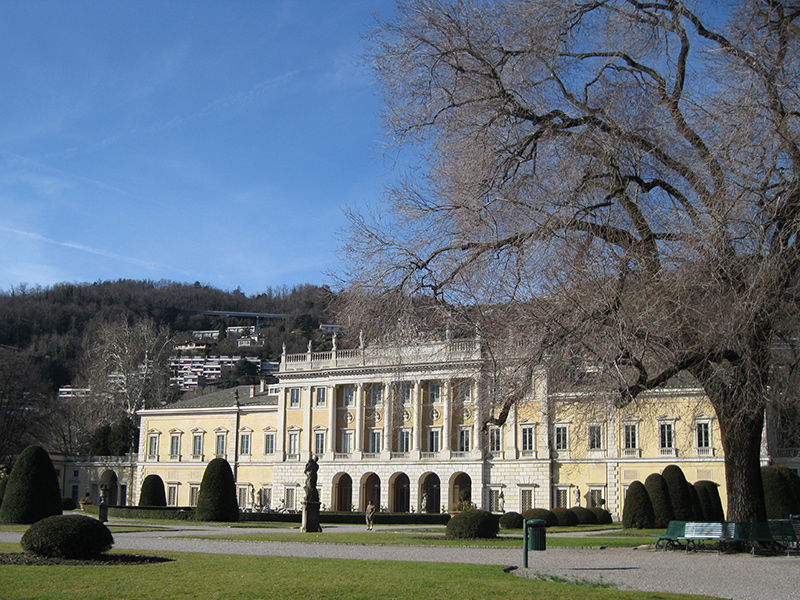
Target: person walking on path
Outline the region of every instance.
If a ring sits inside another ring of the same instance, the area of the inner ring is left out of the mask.
[[[375,511],[376,507],[370,499],[366,508],[366,512],[365,514],[366,520],[367,530],[373,530],[373,523]]]

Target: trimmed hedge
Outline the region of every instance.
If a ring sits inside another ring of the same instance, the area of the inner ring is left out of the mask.
[[[497,516],[487,511],[475,509],[458,513],[449,520],[446,527],[446,539],[457,539],[496,538],[499,528],[499,520]]]
[[[687,483],[687,488],[689,492],[691,498],[692,512],[692,521],[703,521],[705,520],[703,512],[701,507],[697,490],[694,485]]]
[[[20,542],[23,550],[40,556],[76,559],[81,558],[90,558],[109,550],[114,544],[113,536],[105,525],[96,519],[83,515],[58,515],[45,518],[35,523],[25,532]]]
[[[507,512],[501,515],[499,519],[499,525],[501,529],[522,529],[524,520],[521,514],[513,511]]]
[[[630,485],[627,491],[623,511],[623,525],[626,528],[639,529],[645,529],[654,528],[655,517],[650,497],[644,485],[639,481],[635,480]]]
[[[140,495],[139,506],[166,507],[167,503],[164,484],[162,478],[156,474],[151,474],[146,476],[143,482]]]
[[[582,507],[574,507],[570,510],[576,515],[579,524],[591,524],[589,525],[599,524],[598,516],[588,508]]]
[[[559,526],[574,526],[579,524],[579,519],[573,510],[568,508],[559,507],[553,508],[551,512],[556,516]]]
[[[613,519],[611,513],[607,510],[599,507],[594,507],[587,509],[596,515],[598,524],[613,524]]]
[[[201,521],[228,522],[236,522],[239,518],[239,510],[236,495],[236,485],[230,465],[224,458],[214,458],[206,468],[201,483],[195,515],[196,520]]]
[[[28,446],[19,456],[9,477],[2,505],[0,507],[0,522],[23,524],[34,523],[46,517],[62,514],[61,494],[56,473],[48,453],[39,446]]]
[[[76,510],[78,507],[76,502],[70,497],[62,497],[61,506],[62,504],[62,511],[69,511]]]
[[[652,473],[646,478],[644,486],[649,496],[653,509],[655,520],[654,527],[659,528],[667,528],[669,521],[674,520],[674,514],[670,500],[669,491],[666,481],[662,475],[658,473]]]
[[[558,518],[551,510],[540,508],[533,508],[525,511],[522,514],[524,520],[544,520],[547,527],[558,526]]]
[[[3,477],[0,481],[0,506],[2,506],[2,503],[9,477]]]
[[[694,483],[694,487],[697,492],[703,518],[703,520],[711,522],[721,522],[725,520],[725,517],[719,493],[719,485],[713,481],[701,480]]]
[[[800,482],[796,481],[798,477],[795,473],[782,466],[764,466],[761,470],[767,515],[767,519],[786,519],[792,514],[800,514],[800,498],[797,494],[797,490],[800,486]]]
[[[685,478],[684,474],[679,466],[672,464],[666,467],[662,472],[662,476],[666,483],[669,495],[670,502],[675,520],[688,521],[692,521],[694,517],[694,513],[692,509],[692,499],[689,489],[689,485]]]

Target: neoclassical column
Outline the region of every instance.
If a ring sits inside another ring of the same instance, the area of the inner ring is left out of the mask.
[[[360,458],[364,448],[364,383],[358,383],[356,390],[356,409],[355,426],[354,453],[358,455],[353,458]]]
[[[391,447],[394,407],[396,387],[391,382],[385,381],[383,385],[384,389],[383,418],[383,425],[382,446],[381,450],[382,456],[382,460],[389,460],[392,448]]]
[[[481,430],[483,411],[478,382],[474,380],[470,382],[471,388],[473,416],[472,440],[473,444],[473,454],[477,456],[482,456],[484,444],[484,437]]]
[[[304,431],[300,440],[305,442],[303,445],[305,449],[300,448],[301,454],[301,461],[307,462],[313,453],[314,447],[314,433],[312,430],[312,413],[314,401],[313,394],[313,387],[307,386],[303,388],[303,394],[301,400],[301,405],[303,408],[303,427]]]
[[[331,460],[334,457],[336,436],[338,435],[337,424],[337,409],[336,386],[329,386],[327,389],[328,398],[327,405],[329,413],[328,414],[328,434],[326,442],[326,452]]]
[[[451,449],[452,425],[452,380],[448,378],[444,381],[443,400],[443,416],[442,451],[443,455],[442,458],[447,459]]]
[[[421,381],[417,380],[414,383],[412,403],[413,403],[413,422],[412,445],[412,459],[417,461],[420,457],[422,433],[421,434],[422,422]]]
[[[275,439],[275,454],[277,458],[281,462],[285,460],[285,454],[284,450],[285,446],[286,426],[286,396],[289,392],[290,388],[282,388],[281,392],[278,399],[277,420],[277,429]]]

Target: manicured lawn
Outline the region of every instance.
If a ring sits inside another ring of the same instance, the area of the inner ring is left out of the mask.
[[[543,600],[568,600],[590,597],[595,600],[698,600],[705,597],[643,592],[627,592],[592,584],[585,585],[533,580],[504,573],[501,567],[455,564],[337,560],[168,553],[159,554],[176,560],[157,564],[102,566],[0,566],[0,596],[9,600],[53,599],[64,600],[150,600],[154,598],[192,598],[238,600],[260,600],[264,598],[352,600],[382,598],[467,599],[502,598],[506,600],[537,598]],[[19,551],[19,545],[0,543],[0,552]]]

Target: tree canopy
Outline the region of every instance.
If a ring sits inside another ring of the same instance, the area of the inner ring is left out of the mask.
[[[800,213],[800,170],[797,5],[776,0],[709,3],[696,1],[581,0],[412,0],[400,3],[390,20],[380,20],[371,36],[369,56],[383,94],[389,141],[412,166],[373,214],[352,214],[344,248],[350,267],[350,320],[397,331],[406,325],[403,312],[419,308],[421,295],[440,303],[450,323],[478,327],[485,346],[501,356],[504,348],[526,346],[529,368],[550,356],[590,362],[601,370],[614,401],[619,407],[687,372],[705,389],[719,419],[726,462],[729,519],[762,520],[765,514],[758,461],[764,413],[779,342],[794,359]],[[497,387],[498,411],[530,390],[530,369],[515,369],[519,384]]]

